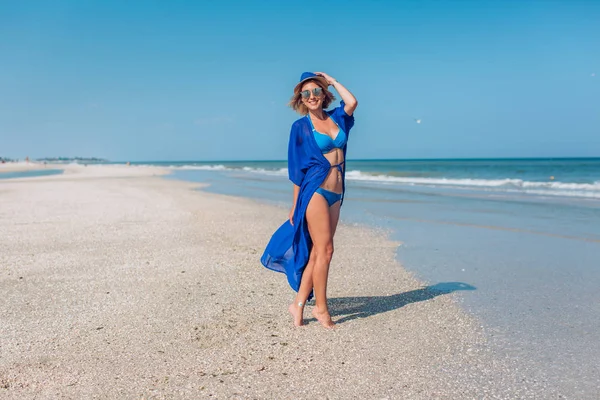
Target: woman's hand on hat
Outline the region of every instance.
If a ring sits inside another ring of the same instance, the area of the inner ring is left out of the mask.
[[[331,85],[336,82],[336,80],[327,74],[323,72],[315,72],[316,75],[321,76],[326,79],[327,83]]]

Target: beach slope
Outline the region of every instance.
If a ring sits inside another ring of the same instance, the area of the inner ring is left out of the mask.
[[[167,171],[154,168],[114,166],[73,167],[63,175],[0,182],[0,398],[248,398],[283,399],[314,398],[523,398],[556,395],[543,379],[527,379],[515,367],[517,360],[499,358],[486,346],[485,333],[476,321],[457,306],[453,290],[475,290],[466,283],[435,282],[427,288],[394,259],[397,243],[389,241],[383,232],[343,224],[338,228],[329,286],[335,330],[327,331],[310,318],[307,326],[294,329],[286,308],[293,297],[284,276],[261,267],[259,258],[271,234],[285,219],[288,211],[249,200],[198,191],[196,185],[157,177]]]

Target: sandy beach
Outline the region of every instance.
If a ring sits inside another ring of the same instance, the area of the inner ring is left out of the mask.
[[[28,171],[41,169],[50,168],[47,164],[40,163],[34,162],[27,162],[21,161],[19,162],[12,162],[0,163],[0,174],[4,172],[11,172]]]
[[[63,175],[0,181],[0,399],[85,398],[171,399],[175,398],[352,399],[558,398],[560,393],[526,361],[500,355],[487,345],[486,333],[478,321],[460,309],[451,291],[470,289],[458,283],[444,282],[429,287],[418,281],[394,259],[398,243],[390,241],[384,232],[362,226],[341,224],[337,234],[329,284],[331,310],[337,329],[328,332],[310,318],[306,327],[294,328],[286,308],[294,296],[283,275],[262,268],[259,258],[271,234],[285,220],[288,210],[240,198],[213,194],[197,190],[200,185],[164,179],[165,169],[146,167],[105,166],[69,167]]]

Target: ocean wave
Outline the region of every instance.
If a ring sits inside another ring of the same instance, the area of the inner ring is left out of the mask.
[[[346,179],[366,181],[392,182],[413,185],[447,186],[490,187],[537,188],[543,188],[565,190],[587,190],[600,192],[600,182],[594,182],[593,184],[583,183],[546,182],[526,181],[519,179],[470,179],[466,178],[460,179],[438,178],[400,177],[396,177],[385,175],[381,175],[365,174],[358,170],[351,170],[346,173]]]
[[[167,168],[178,170],[199,170],[220,171],[230,169],[222,165],[172,165]]]
[[[357,170],[351,170],[346,173],[346,178],[350,180],[375,182],[374,183],[400,184],[414,186],[440,187],[479,190],[502,192],[523,193],[537,195],[596,198],[600,199],[600,180],[593,183],[580,183],[528,181],[517,179],[470,179],[466,178],[460,179],[438,178],[400,177],[363,173]]]
[[[287,168],[271,169],[251,167],[243,166],[245,167],[237,167],[227,166],[220,164],[213,165],[172,165],[168,167],[176,170],[194,170],[217,171],[231,171],[233,172],[240,171],[263,174],[274,175],[287,176],[288,171]]]
[[[243,167],[242,170],[249,172],[265,174],[271,175],[282,176],[287,176],[288,174],[288,168],[272,169],[257,168],[249,167]]]
[[[546,196],[558,196],[575,197],[595,199],[600,199],[600,192],[596,191],[597,192],[573,191],[566,191],[538,190],[525,190],[522,192],[529,194],[539,195]]]
[[[359,170],[348,170],[345,178],[352,181],[361,181],[375,183],[450,188],[499,192],[522,193],[537,195],[559,196],[593,198],[600,198],[600,180],[593,183],[574,183],[555,181],[548,182],[506,178],[502,179],[436,178],[400,176],[363,172]],[[287,177],[288,173],[287,168],[270,169],[266,168],[243,166],[228,166],[221,164],[213,164],[211,165],[183,165],[179,166],[173,165],[169,167],[178,170],[194,170],[244,172],[266,175]]]

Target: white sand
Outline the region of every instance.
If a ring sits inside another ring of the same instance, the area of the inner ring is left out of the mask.
[[[158,168],[89,166],[69,168],[64,175],[0,181],[0,399],[67,398],[129,398],[254,398],[277,399],[320,398],[342,399],[519,398],[557,398],[556,394],[542,378],[532,380],[522,373],[519,360],[502,358],[488,348],[480,324],[459,309],[452,295],[428,292],[394,260],[397,243],[388,241],[383,233],[362,227],[340,225],[329,286],[333,319],[339,323],[335,331],[326,331],[312,319],[306,327],[294,328],[286,309],[293,296],[284,276],[261,267],[259,258],[271,234],[286,217],[288,211],[247,200],[191,190],[195,185],[150,176],[167,172]]]
[[[30,162],[26,162],[22,161],[20,162],[12,162],[0,163],[0,173],[7,172],[15,172],[33,170],[49,168],[51,167],[42,163]]]

